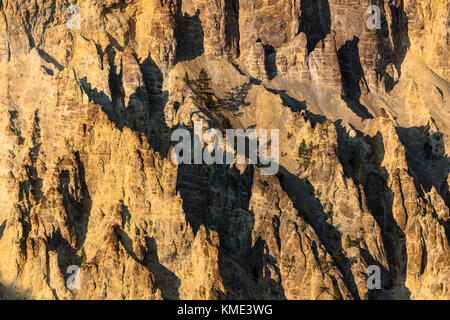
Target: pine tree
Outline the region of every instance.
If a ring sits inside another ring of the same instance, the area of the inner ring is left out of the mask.
[[[190,85],[190,81],[188,72],[186,70],[185,74],[184,79],[183,79],[186,85],[188,86]]]
[[[308,148],[305,141],[304,138],[298,149],[298,155],[297,153],[298,160],[297,160],[300,164],[300,170],[302,167],[306,170],[309,166],[311,161],[312,153],[312,149],[313,151],[314,147],[311,142]]]
[[[214,104],[212,89],[210,85],[210,80],[207,72],[205,69],[201,69],[199,76],[196,82],[195,89],[196,96],[200,103],[202,103],[204,107],[210,108],[214,108],[215,106],[215,102]]]
[[[86,253],[84,247],[82,249],[80,260],[80,266],[82,269],[86,269],[87,267],[87,258]]]
[[[345,241],[345,247],[347,248],[351,248],[353,246],[353,242],[348,234]]]
[[[303,139],[301,144],[298,149],[298,158],[301,158],[308,154],[308,148],[307,148],[305,140]]]

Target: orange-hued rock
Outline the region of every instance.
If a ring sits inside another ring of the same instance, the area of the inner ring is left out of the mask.
[[[428,299],[450,299],[450,125],[448,37],[449,0],[375,1],[381,11],[381,30],[371,30],[367,25],[373,1],[339,0],[216,0],[142,0],[76,1],[69,11],[65,0],[0,1],[0,299]],[[279,129],[279,173],[265,177],[260,164],[176,165],[171,159],[171,133],[178,128],[194,129],[194,121],[202,121],[203,129]],[[202,69],[207,71],[213,107],[203,101],[197,80]],[[380,267],[382,288],[373,292],[368,286],[369,265]],[[80,288],[67,287],[74,270],[71,266],[79,266]]]

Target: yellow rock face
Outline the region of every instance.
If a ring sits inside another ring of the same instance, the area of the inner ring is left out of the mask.
[[[449,0],[378,1],[380,30],[367,28],[372,1],[335,0],[279,1],[133,0],[83,1],[68,8],[65,1],[0,1],[0,299],[450,299],[450,159],[450,99],[448,44]],[[279,129],[279,173],[273,176],[263,176],[261,164],[176,165],[171,159],[171,133],[178,128],[193,129],[193,121],[201,121],[206,128],[231,129]],[[379,266],[382,287],[374,291],[368,286],[369,266]],[[203,101],[198,79],[201,69],[207,71],[210,101]],[[80,283],[72,282],[78,269]]]

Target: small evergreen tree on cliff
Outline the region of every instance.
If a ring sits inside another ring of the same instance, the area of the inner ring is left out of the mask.
[[[186,70],[185,75],[183,79],[186,85],[189,86],[190,84],[190,80],[188,72]]]
[[[213,99],[213,95],[211,86],[210,85],[210,79],[208,74],[206,70],[205,69],[201,69],[199,76],[195,84],[195,93],[199,102],[205,107],[212,109],[215,107],[215,103]]]

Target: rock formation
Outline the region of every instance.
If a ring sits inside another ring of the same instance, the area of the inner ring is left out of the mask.
[[[450,1],[406,0],[244,0],[107,0],[35,0],[0,0],[0,299],[450,299],[450,101],[448,35]],[[260,164],[235,165],[175,164],[171,159],[171,133],[178,128],[192,129],[195,120],[212,129],[279,129],[280,141],[280,171],[275,176],[263,176]],[[215,106],[209,108],[200,102],[195,83],[201,69],[208,71]],[[380,267],[382,289],[368,290],[368,266]],[[69,266],[80,266],[80,289],[67,287]],[[380,29],[368,28],[372,4],[380,10]]]

